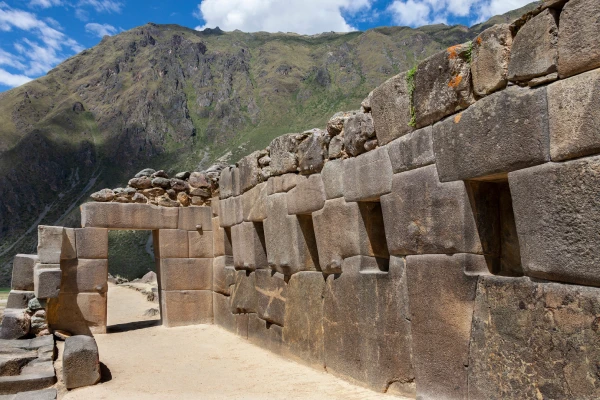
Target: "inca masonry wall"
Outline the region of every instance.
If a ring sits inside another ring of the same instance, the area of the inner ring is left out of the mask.
[[[104,247],[105,229],[149,229],[155,232],[163,322],[168,326],[213,322],[260,346],[379,391],[429,399],[595,399],[600,397],[600,168],[600,4],[597,0],[544,1],[538,9],[512,24],[492,26],[471,43],[454,46],[420,63],[414,70],[393,77],[371,93],[359,111],[336,114],[325,128],[277,137],[267,149],[249,155],[221,172],[218,187],[213,184],[211,206],[193,207],[185,196],[199,186],[190,182],[154,195],[165,199],[136,197],[141,204],[127,204],[135,191],[114,201],[114,192],[82,207],[83,228],[75,231],[77,251],[99,234]],[[70,279],[61,260],[62,283],[48,309],[50,330],[65,316],[78,312],[102,331],[106,323],[104,280]],[[85,257],[76,252],[78,269],[93,271]],[[38,275],[46,272],[37,265],[35,291],[43,290]],[[96,267],[100,276],[105,277],[104,264]],[[67,280],[77,288],[67,294]],[[153,180],[148,176],[145,190],[150,190]],[[90,305],[94,295],[99,306]]]

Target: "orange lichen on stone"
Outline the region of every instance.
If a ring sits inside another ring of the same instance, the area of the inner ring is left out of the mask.
[[[476,40],[477,45],[481,45],[482,41],[482,38],[480,37],[479,36]]]
[[[447,50],[449,59],[454,59],[458,58],[458,50],[460,49],[461,45],[454,45],[456,46],[449,47]]]
[[[459,123],[462,117],[462,113],[458,114],[454,117],[454,123],[457,124]]]
[[[454,88],[458,87],[462,81],[463,78],[462,75],[458,75],[454,77],[448,84],[449,87]]]

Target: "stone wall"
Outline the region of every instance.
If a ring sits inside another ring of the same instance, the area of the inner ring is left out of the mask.
[[[285,135],[215,175],[216,167],[201,173],[183,174],[171,181],[152,172],[141,173],[130,189],[100,193],[82,209],[83,229],[147,229],[155,231],[163,321],[168,326],[212,322],[264,348],[377,390],[425,399],[592,399],[600,397],[599,349],[600,293],[600,202],[597,189],[600,179],[600,3],[594,0],[550,0],[512,24],[492,26],[471,43],[454,46],[421,62],[415,69],[394,77],[373,91],[357,111],[336,114],[323,129]],[[195,189],[204,207],[192,207],[187,198]],[[132,198],[145,189],[157,198]],[[69,276],[62,266],[61,293]],[[149,204],[123,204],[138,201]]]

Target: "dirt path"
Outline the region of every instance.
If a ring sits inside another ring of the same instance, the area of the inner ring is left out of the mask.
[[[330,375],[283,359],[215,326],[204,325],[198,326],[166,329],[162,325],[96,336],[101,360],[108,368],[112,376],[110,381],[92,387],[77,389],[63,394],[60,399],[238,399],[337,399],[352,400],[399,399],[354,386]],[[157,305],[146,301],[143,295],[131,289],[111,286],[109,290],[109,324],[116,324],[122,328],[123,324],[133,321],[149,321],[141,315],[145,310]]]

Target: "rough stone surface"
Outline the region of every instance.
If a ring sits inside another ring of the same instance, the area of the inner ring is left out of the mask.
[[[167,327],[172,327],[202,324],[209,324],[213,323],[213,306],[212,302],[213,298],[211,290],[194,290],[164,291],[163,289],[161,298],[162,308],[161,306],[163,324]]]
[[[105,228],[80,228],[75,230],[77,254],[77,258],[90,259],[104,259],[108,258],[108,230]]]
[[[43,299],[56,298],[60,291],[62,275],[60,264],[37,264],[34,270],[34,290],[36,298]]]
[[[600,183],[600,157],[592,157],[558,164],[551,163],[509,174],[509,182],[513,200],[514,212],[521,251],[522,265],[526,275],[539,278],[579,284],[596,286],[600,285],[600,248],[596,245],[600,239],[599,221],[600,213],[598,206],[597,188]]]
[[[33,291],[34,287],[33,277],[35,264],[39,262],[38,255],[33,255],[17,254],[13,260],[11,288],[14,290]]]
[[[158,231],[158,243],[154,243],[155,249],[158,248],[158,258],[189,258],[189,246],[188,231],[173,229],[162,229]]]
[[[344,186],[344,197],[346,201],[373,201],[378,200],[380,196],[390,192],[392,184],[392,165],[386,148],[380,148],[357,157],[347,159],[344,163],[344,174],[343,178]]]
[[[336,198],[343,197],[344,193],[344,184],[343,179],[344,173],[343,160],[330,160],[325,165],[322,171],[321,175],[327,200]]]
[[[421,128],[432,124],[447,116],[467,107],[475,101],[472,94],[470,65],[468,61],[469,43],[451,47],[430,57],[419,64],[414,79],[415,89],[413,97],[416,119],[416,127]]]
[[[242,200],[243,220],[249,222],[260,222],[268,218],[266,206],[267,200],[267,183],[260,183],[242,195]]]
[[[62,247],[61,252],[61,260],[69,260],[77,258],[76,239],[75,234],[75,229],[71,228],[64,228],[63,235]]]
[[[395,174],[429,165],[435,163],[435,155],[433,149],[432,127],[425,127],[393,141],[387,147],[388,154],[392,165],[393,174]]]
[[[244,222],[231,228],[234,266],[238,269],[243,269],[252,270],[264,268],[268,268],[268,263],[266,249],[266,245],[264,237],[264,229],[261,223]]]
[[[161,207],[144,204],[132,204],[110,203],[105,204],[95,203],[86,203],[81,206],[81,215],[82,227],[94,227],[114,229],[132,229],[145,230],[168,229],[176,229],[178,221],[178,209]]]
[[[240,176],[240,187],[242,194],[257,185],[261,181],[260,168],[258,163],[258,159],[262,156],[260,151],[255,151],[249,155],[242,158],[238,163],[239,172]]]
[[[255,271],[256,277],[257,309],[257,313],[260,318],[268,322],[282,326],[284,325],[285,312],[287,289],[287,284],[282,274],[263,269]]]
[[[292,215],[301,214],[309,214],[322,208],[325,202],[325,191],[321,174],[315,174],[305,178],[299,179],[296,186],[286,194],[286,198],[288,210],[288,214]]]
[[[259,318],[257,314],[248,314],[248,340],[254,344],[276,354],[282,354],[283,349],[282,334],[282,327],[275,324],[271,324]]]
[[[235,283],[230,288],[231,292],[230,305],[232,313],[237,314],[256,313],[257,309],[256,273],[257,272],[241,271],[235,271]]]
[[[349,155],[356,156],[365,152],[366,152],[365,143],[370,139],[375,138],[375,129],[371,114],[367,113],[358,112],[346,119],[343,130],[344,148]]]
[[[325,362],[328,372],[365,383],[374,390],[385,391],[392,382],[403,382],[407,394],[414,394],[414,375],[411,358],[411,326],[409,312],[404,260],[398,259],[390,265],[388,273],[364,271],[365,265],[376,261],[370,257],[357,256],[344,260],[341,276],[329,275],[325,290],[323,329],[324,333]]]
[[[290,172],[296,172],[298,167],[298,161],[296,153],[298,146],[297,139],[297,134],[288,134],[277,137],[270,143],[270,159],[271,157],[270,167],[273,175],[281,175]]]
[[[213,248],[214,244],[214,237],[212,231],[188,231],[189,249],[189,258],[214,258],[214,252]]]
[[[219,184],[219,191],[220,189],[219,195],[220,199],[226,199],[232,196],[233,194],[232,167],[227,168],[223,169],[220,175]]]
[[[508,398],[531,399],[547,398],[558,399],[597,399],[600,395],[597,374],[597,361],[600,356],[600,339],[597,333],[600,308],[600,291],[596,288],[540,282],[534,282],[527,278],[514,279],[501,277],[482,277],[478,286],[473,319],[469,366],[469,398],[480,399],[504,399]],[[526,371],[521,370],[526,365]]]
[[[439,178],[443,182],[484,177],[492,177],[549,161],[548,116],[546,93],[546,88],[532,89],[509,88],[505,90],[483,98],[464,112],[433,126],[434,147]]]
[[[213,273],[212,290],[227,296],[231,294],[230,288],[235,282],[235,270],[233,266],[233,261],[230,256],[223,256],[214,258],[213,263]]]
[[[37,253],[40,263],[49,264],[56,264],[60,263],[63,244],[64,227],[46,226],[40,225],[38,228],[38,240]]]
[[[77,294],[67,293],[61,293],[58,298],[49,300],[47,310],[47,315],[48,325],[51,331],[61,330],[69,332],[76,335],[88,335],[106,333],[107,315],[107,298],[105,293],[81,293]]]
[[[83,292],[100,293],[105,293],[108,288],[107,284],[108,268],[108,260],[104,259],[78,259],[76,260],[65,260],[61,262],[62,277],[60,289],[62,293],[79,293]]]
[[[551,9],[546,9],[526,23],[518,32],[514,39],[510,60],[508,72],[508,78],[512,81],[526,81],[530,79],[546,75],[557,71],[558,47],[558,11]]]
[[[212,231],[212,212],[210,207],[201,207],[194,206],[190,207],[182,208],[179,212],[178,230],[198,231],[198,226],[200,226],[202,231]]]
[[[172,259],[160,259],[161,288],[168,291],[181,290],[212,290],[213,268],[213,260],[209,258],[191,258],[187,259],[176,258]]]
[[[32,299],[36,297],[33,291],[11,290],[8,296],[5,308],[8,309],[24,309],[28,308],[29,302]]]
[[[315,129],[310,132],[309,136],[300,143],[297,150],[298,167],[301,174],[308,175],[318,173],[322,170],[325,161],[327,148],[326,137],[326,132],[319,129]]]
[[[67,389],[72,389],[81,387],[94,385],[100,381],[100,368],[98,347],[93,337],[77,335],[69,337],[65,340],[62,363],[63,373],[63,380]]]
[[[109,189],[103,189],[90,195],[90,198],[97,202],[108,202],[112,201],[115,197],[115,193],[111,190]]]
[[[213,303],[214,323],[219,326],[230,332],[235,334],[237,331],[236,315],[231,312],[230,307],[230,298],[220,293],[213,292]]]
[[[230,234],[226,231],[230,231],[230,228],[220,228],[219,216],[212,219],[213,229],[213,252],[215,257],[228,255],[229,256],[233,256]]]
[[[334,136],[330,141],[328,148],[328,158],[331,159],[336,159],[342,157],[343,153],[344,144],[344,140],[342,136],[338,135],[339,136]]]
[[[9,309],[5,309],[2,321],[0,325],[0,339],[7,339],[12,340],[19,339],[26,336],[30,330],[30,316],[22,309]]]
[[[384,145],[397,138],[404,136],[415,129],[410,126],[411,118],[410,106],[411,108],[410,94],[407,81],[407,73],[402,73],[391,78],[379,86],[372,92],[371,107],[371,112],[378,141],[380,145]]]
[[[482,32],[473,42],[471,69],[474,93],[478,96],[483,97],[496,91],[504,89],[508,82],[508,67],[511,56],[511,49],[513,41],[513,36],[509,24],[498,24]]]
[[[550,133],[550,153],[553,161],[560,161],[600,153],[600,69],[581,74],[555,83],[548,87],[548,105]]]
[[[465,252],[472,253],[481,253],[482,249],[466,189],[463,182],[440,183],[435,165],[425,167],[394,175],[392,193],[381,198],[381,204],[388,247],[391,254],[397,255],[420,254],[444,254]]]
[[[241,223],[243,220],[243,210],[242,199],[241,195],[236,197],[231,197],[227,199],[220,200],[219,203],[220,211],[219,211],[221,226],[224,227],[230,227],[237,224]]]
[[[600,4],[594,0],[571,0],[565,5],[560,16],[560,32],[558,44],[558,72],[562,78],[582,72],[600,67],[600,44],[597,39],[600,34],[600,21],[597,17],[600,12]]]
[[[477,272],[481,273],[488,268],[482,255],[456,254],[451,256],[441,255],[408,256],[406,260],[413,352],[413,361],[417,386],[417,399],[467,399],[468,380],[469,350],[472,318],[478,279]],[[471,271],[468,276],[464,271]]]

